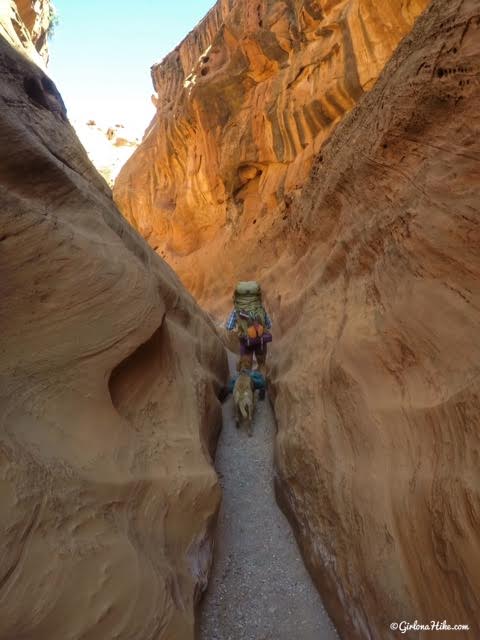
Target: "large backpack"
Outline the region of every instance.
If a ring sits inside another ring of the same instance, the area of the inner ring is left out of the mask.
[[[262,303],[262,297],[260,285],[254,281],[240,281],[236,286],[233,299],[236,312],[237,312],[237,324],[240,338],[250,342],[262,338],[265,332],[265,325],[266,321],[265,310]]]

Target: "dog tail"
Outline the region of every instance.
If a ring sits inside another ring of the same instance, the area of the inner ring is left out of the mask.
[[[243,399],[241,399],[239,403],[239,408],[242,416],[246,419],[251,419],[250,410],[250,404],[247,400]]]

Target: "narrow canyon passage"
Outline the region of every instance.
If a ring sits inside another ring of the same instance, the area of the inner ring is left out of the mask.
[[[249,438],[244,430],[236,430],[231,395],[223,405],[223,428],[217,449],[216,466],[223,489],[223,500],[217,529],[214,563],[208,590],[203,601],[199,617],[198,640],[330,640],[338,637],[304,565],[288,522],[276,504],[273,485],[273,448],[275,429],[273,412],[268,399],[257,402],[253,437]]]

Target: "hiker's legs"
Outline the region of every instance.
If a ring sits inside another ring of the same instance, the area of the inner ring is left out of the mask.
[[[266,366],[267,348],[267,344],[262,345],[258,345],[255,350],[256,362],[257,360],[258,369],[265,378],[266,372]]]
[[[240,358],[237,364],[237,370],[239,371],[242,369],[247,369],[251,370],[253,366],[253,357],[254,351],[252,347],[248,347],[242,342],[240,342]]]

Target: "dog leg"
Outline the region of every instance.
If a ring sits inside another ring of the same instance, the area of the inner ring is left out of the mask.
[[[253,423],[254,401],[254,394],[252,394],[252,404],[249,404],[248,407],[247,411],[248,415],[247,420],[247,432],[249,437],[252,437],[253,433]]]
[[[234,405],[234,409],[235,417],[234,415],[235,421],[235,425],[237,429],[239,429],[240,423],[240,419],[238,405],[236,404]]]

